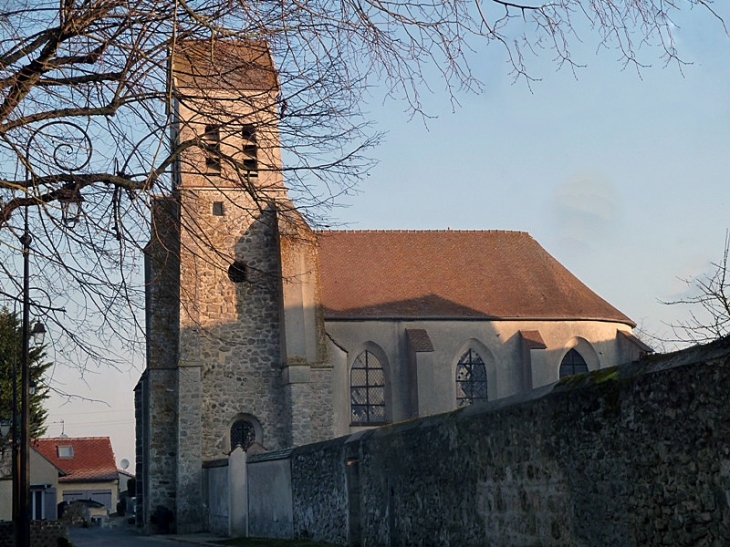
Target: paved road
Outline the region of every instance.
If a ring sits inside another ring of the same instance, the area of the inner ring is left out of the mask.
[[[183,547],[186,545],[170,539],[163,538],[165,536],[148,536],[140,535],[134,528],[102,528],[98,527],[84,528],[73,527],[69,529],[69,533],[70,539],[75,547],[172,547],[176,545],[179,547]]]

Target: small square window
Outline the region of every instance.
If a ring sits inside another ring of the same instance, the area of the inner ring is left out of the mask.
[[[217,201],[212,203],[212,214],[215,216],[224,216],[224,206],[223,202],[219,201]]]
[[[64,446],[61,445],[57,446],[57,453],[59,458],[73,458],[74,456],[73,446]]]

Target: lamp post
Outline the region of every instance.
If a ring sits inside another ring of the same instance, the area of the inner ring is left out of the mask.
[[[29,491],[30,479],[29,459],[30,447],[30,403],[29,398],[30,382],[29,359],[29,313],[30,309],[29,294],[29,255],[32,238],[28,229],[28,211],[26,206],[24,218],[24,232],[19,238],[22,245],[23,263],[23,292],[22,315],[21,386],[21,426],[18,507],[20,533],[15,547],[30,547],[30,495]]]
[[[40,346],[47,329],[38,320],[30,330],[29,262],[30,246],[33,240],[28,223],[28,207],[32,204],[26,204],[24,210],[24,228],[19,240],[22,246],[23,267],[22,317],[20,442],[19,459],[15,449],[13,465],[14,523],[15,527],[16,547],[30,547],[30,527],[31,515],[30,492],[30,362],[30,342],[31,334]],[[25,154],[26,177],[30,190],[35,189],[35,173],[31,171],[31,148],[36,138],[42,136],[51,143],[53,167],[69,172],[79,170],[86,166],[91,158],[91,142],[85,131],[76,124],[66,121],[52,121],[38,127],[31,134],[26,144]],[[54,192],[60,206],[63,224],[72,229],[80,217],[82,199],[77,187],[71,182]],[[65,132],[69,130],[80,133],[82,137],[74,142]],[[73,161],[80,150],[87,152],[84,160],[80,162]],[[17,432],[17,420],[14,419],[13,439],[14,445]],[[17,370],[13,370],[14,386],[17,381]],[[72,157],[71,161],[63,157],[62,153]],[[17,408],[14,400],[14,413]],[[61,128],[60,134],[55,132]]]
[[[28,227],[28,210],[26,206],[24,218],[24,230],[18,241],[22,244],[23,266],[22,322],[21,375],[21,392],[20,447],[19,464],[13,468],[16,475],[14,492],[17,496],[17,500],[14,504],[15,513],[14,520],[16,531],[16,547],[30,547],[30,527],[31,515],[30,492],[30,442],[31,438],[30,423],[30,400],[31,390],[30,367],[30,343],[31,337],[36,348],[42,346],[46,332],[45,327],[40,321],[36,321],[31,331],[30,324],[30,311],[29,262],[30,246],[33,239]],[[17,428],[17,419],[13,421],[15,443]],[[14,376],[14,385],[18,376]],[[62,213],[66,210],[62,206]]]
[[[11,447],[12,465],[12,516],[15,527],[16,545],[23,545],[21,535],[22,523],[20,519],[21,487],[21,464],[24,458],[20,455],[23,440],[19,438],[19,415],[24,416],[23,408],[18,413],[17,372],[17,361],[13,358],[12,371],[12,419],[2,427],[2,436],[6,437],[8,432],[11,432],[12,443]],[[36,321],[30,335],[34,343],[38,347],[42,346],[45,338],[46,331],[45,327],[40,321]],[[22,353],[21,358],[22,361],[25,350],[30,344],[26,343],[23,330],[21,336]],[[23,370],[27,369],[29,374],[29,357],[27,358],[27,366],[23,366]],[[32,394],[29,379],[29,395]],[[24,294],[29,293],[25,290]]]

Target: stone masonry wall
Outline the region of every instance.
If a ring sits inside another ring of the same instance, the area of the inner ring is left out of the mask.
[[[147,467],[146,463],[147,453],[147,447],[149,443],[149,424],[147,418],[146,409],[149,402],[145,396],[147,379],[147,374],[145,372],[134,389],[135,427],[135,462],[136,492],[134,510],[137,525],[141,527],[144,523],[144,504],[146,496],[145,492],[147,479]]]
[[[347,541],[348,504],[345,474],[345,446],[346,436],[326,442],[298,447],[291,456],[291,484],[293,504],[293,528],[295,537],[312,538],[337,545],[345,545]]]
[[[67,523],[60,521],[37,520],[30,523],[30,538],[32,547],[56,547],[61,544],[62,538],[68,539]],[[13,522],[0,522],[0,547],[15,547],[14,527]]]
[[[181,533],[197,532],[203,528],[205,520],[202,510],[203,505],[201,451],[201,367],[193,366],[180,366],[177,371],[178,413],[177,445],[178,449],[176,484],[177,507],[176,516],[176,532]]]
[[[147,368],[171,369],[176,367],[178,358],[177,345],[179,334],[179,306],[180,292],[179,288],[180,256],[179,207],[176,199],[159,197],[154,200],[152,210],[151,240],[145,248],[145,288],[146,294],[145,319],[147,339]]]
[[[143,495],[145,526],[150,526],[150,518],[159,505],[174,512],[176,508],[177,434],[177,379],[175,370],[161,370],[149,369],[141,382],[147,392],[143,395],[147,403],[145,411],[148,428],[147,438],[148,442],[145,457],[146,475],[143,479]]]
[[[258,204],[253,204],[244,190],[197,189],[185,192],[183,211],[186,218],[195,219],[194,229],[205,234],[204,240],[189,227],[183,230],[183,253],[181,281],[181,301],[185,311],[181,336],[181,365],[196,363],[201,366],[201,437],[202,459],[209,460],[225,457],[230,450],[229,431],[234,421],[242,415],[253,415],[261,424],[263,436],[259,441],[270,450],[286,446],[287,426],[283,419],[279,327],[279,303],[280,279],[276,248],[275,212],[270,210],[260,210]],[[246,264],[246,281],[233,283],[226,272],[235,259]],[[223,203],[224,216],[213,215],[213,204],[216,200]]]
[[[295,534],[344,545],[349,541],[342,522],[361,527],[349,540],[367,546],[417,545],[564,546],[720,546],[730,544],[730,376],[730,339],[707,346],[571,378],[519,398],[478,405],[445,414],[381,428],[361,437],[355,450],[346,451],[343,439],[297,448],[292,455],[292,482]]]
[[[147,370],[140,380],[135,392],[135,411],[137,427],[137,469],[139,494],[137,501],[137,516],[139,523],[151,529],[150,518],[159,505],[174,512],[176,508],[177,432],[177,380],[175,370],[178,358],[179,316],[179,243],[178,202],[172,198],[156,198],[153,205],[151,240],[145,249],[146,324],[147,334]]]

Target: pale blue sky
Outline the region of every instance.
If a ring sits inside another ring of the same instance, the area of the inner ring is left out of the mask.
[[[574,47],[575,56],[587,66],[573,75],[568,69],[557,72],[548,55],[529,64],[533,72],[543,78],[529,87],[522,82],[512,83],[503,64],[492,56],[482,65],[489,75],[483,94],[457,96],[461,106],[453,112],[445,93],[427,97],[427,110],[437,119],[410,121],[394,101],[370,108],[381,129],[389,132],[385,142],[375,153],[380,162],[357,195],[340,200],[351,206],[334,214],[351,228],[414,229],[503,229],[527,231],[584,282],[651,332],[665,332],[663,324],[686,314],[684,310],[657,302],[677,298],[685,288],[676,278],[699,275],[721,257],[726,229],[730,227],[730,153],[730,41],[719,26],[693,27],[691,16],[676,36],[684,59],[693,63],[680,69],[654,60],[654,66],[638,72],[632,68],[622,70],[614,52],[602,51],[598,56],[591,45]]]
[[[482,94],[459,94],[456,111],[437,81],[432,86],[433,94],[424,94],[425,107],[434,120],[409,119],[401,103],[390,100],[382,104],[375,90],[368,109],[379,130],[388,132],[384,143],[371,154],[380,161],[356,194],[339,200],[346,207],[333,211],[334,220],[355,229],[503,229],[527,231],[581,280],[651,333],[667,333],[665,325],[687,316],[687,310],[659,303],[682,296],[686,288],[676,279],[700,275],[721,257],[726,228],[730,228],[730,153],[730,37],[697,10],[678,20],[677,43],[684,60],[694,63],[679,70],[674,66],[663,68],[657,59],[639,75],[632,67],[622,71],[613,51],[595,52],[595,43],[575,44],[573,57],[589,66],[578,71],[577,80],[569,70],[556,71],[549,52],[529,63],[533,75],[543,78],[530,86],[512,82],[498,45],[477,54],[475,72],[486,82]],[[60,401],[52,400],[49,435],[59,435],[61,426],[52,422],[64,418],[69,436],[111,435],[117,459],[134,459],[133,388],[142,370],[116,372],[105,368],[81,381],[75,372],[58,372],[66,390],[110,403],[111,407],[77,401],[59,408]]]

